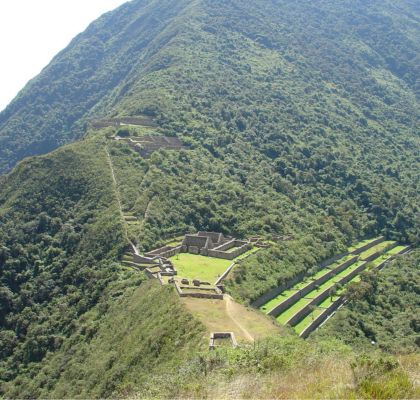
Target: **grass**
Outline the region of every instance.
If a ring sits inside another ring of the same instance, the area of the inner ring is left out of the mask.
[[[350,279],[349,284],[352,283],[357,283],[361,281],[361,279],[360,275],[355,276],[351,281]]]
[[[395,241],[385,241],[367,250],[360,254],[360,259],[364,260],[368,258],[370,256],[376,253],[384,250],[391,245],[395,243]]]
[[[226,270],[232,263],[233,261],[208,257],[186,253],[180,253],[170,258],[178,272],[179,277],[191,279],[197,279],[211,283],[214,283]]]
[[[308,315],[297,324],[294,328],[295,332],[300,335],[303,331],[305,329],[311,324],[314,319],[315,319],[325,311],[325,310],[317,308]]]
[[[297,312],[311,302],[311,299],[302,298],[297,302],[295,303],[276,318],[278,322],[282,324],[286,324],[289,319]]]
[[[371,264],[375,267],[376,267],[385,261],[389,259],[393,256],[400,253],[402,251],[408,247],[409,246],[396,246],[385,253],[379,257],[378,257],[372,261],[371,260]]]
[[[213,332],[234,332],[235,336],[238,341],[245,341],[247,340],[242,329],[238,326],[237,321],[256,339],[260,339],[267,336],[279,334],[282,329],[274,321],[255,310],[244,306],[235,302],[231,301],[230,314],[227,311],[226,300],[199,299],[193,298],[184,298],[182,300],[190,312],[204,324],[208,333]]]
[[[363,261],[359,261],[355,263],[349,266],[349,267],[333,277],[332,279],[336,281],[338,281],[343,278],[347,276],[352,272],[358,268],[359,266],[363,264]]]
[[[328,290],[336,284],[336,282],[334,278],[331,278],[331,279],[327,281],[321,285],[317,288],[308,293],[305,297],[308,298],[314,298],[318,295],[327,290]]]
[[[184,236],[179,236],[181,237],[178,237],[170,239],[171,240],[167,242],[163,245],[168,246],[175,247],[181,244],[183,240]]]
[[[360,242],[355,245],[348,248],[348,252],[350,253],[372,242],[378,239],[379,238],[376,238],[372,239],[368,239]]]
[[[259,251],[260,249],[261,248],[254,247],[250,250],[249,250],[243,254],[234,259],[235,262],[239,261]]]
[[[272,310],[275,306],[279,304],[298,291],[296,290],[289,290],[282,292],[282,293],[260,307],[261,310],[267,313]]]
[[[312,299],[331,288],[338,282],[352,273],[363,264],[363,260],[371,255],[384,250],[395,243],[394,241],[385,241],[361,253],[359,260],[328,280],[317,288],[308,293],[304,298],[299,300],[287,309],[276,318],[279,323],[284,324],[297,312],[309,304]],[[299,290],[308,285],[309,281],[303,281],[288,290],[283,292],[259,308],[264,312],[267,313],[275,307],[280,304]],[[319,279],[331,270],[350,259],[353,255],[349,254],[329,266],[317,272],[310,280]],[[379,263],[404,249],[404,246],[397,246],[372,262],[379,264]],[[353,247],[349,248],[349,253],[376,240],[376,238],[363,241]],[[331,305],[334,300],[329,297],[318,306],[326,308]],[[297,330],[303,330],[308,322],[308,316],[297,325]],[[361,281],[359,275],[351,279],[350,283]],[[309,315],[310,319],[316,314],[316,310]]]
[[[400,253],[402,251],[408,248],[408,246],[403,246],[399,245],[401,246],[397,246],[387,252],[387,254],[391,255],[395,255]]]

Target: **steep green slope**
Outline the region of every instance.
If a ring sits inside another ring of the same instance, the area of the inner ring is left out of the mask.
[[[145,71],[153,67],[153,57],[171,38],[171,34],[165,34],[165,29],[175,17],[180,18],[189,1],[153,1],[137,0],[123,5],[117,10],[106,14],[90,25],[86,31],[75,38],[65,50],[59,53],[45,69],[24,88],[14,100],[0,115],[0,173],[8,172],[20,159],[28,156],[45,153],[83,136],[87,121],[110,111],[97,104],[113,93],[119,94],[130,81],[131,71]]]
[[[131,391],[135,388],[142,389],[143,397],[168,392],[173,388],[173,382],[164,376],[176,375],[179,367],[190,360],[203,345],[207,345],[207,337],[203,340],[203,328],[185,309],[171,287],[162,288],[155,282],[150,282],[139,287],[124,286],[121,282],[111,284],[97,306],[77,320],[75,332],[63,341],[61,349],[55,353],[49,353],[40,366],[34,372],[30,379],[21,377],[4,386],[6,396],[16,398],[102,398]]]
[[[117,277],[118,265],[114,263],[122,253],[126,243],[114,193],[110,184],[111,176],[103,146],[90,140],[58,150],[47,156],[34,159],[19,165],[12,174],[3,179],[0,200],[0,336],[1,349],[0,374],[2,380],[12,379],[30,364],[42,360],[48,351],[60,348],[63,339],[74,331],[74,320],[96,304],[107,285]],[[129,274],[124,279],[134,278]]]
[[[113,165],[123,211],[136,221],[128,227],[129,238],[142,250],[148,250],[181,231],[213,230],[244,237],[250,235],[293,234],[294,240],[279,243],[243,261],[225,285],[232,295],[246,302],[308,270],[325,259],[346,249],[356,238],[381,234],[415,245],[419,243],[418,119],[417,56],[419,52],[419,10],[415,2],[302,0],[198,1],[133,1],[95,22],[49,65],[0,116],[0,171],[7,171],[24,156],[45,152],[85,134],[85,139],[44,156],[24,161],[0,180],[0,377],[5,395],[41,397],[130,395],[143,389],[152,395],[171,395],[170,385],[190,397],[207,390],[201,382],[209,372],[243,379],[241,359],[248,363],[246,373],[253,375],[264,364],[280,374],[286,366],[292,376],[297,365],[281,353],[283,342],[265,346],[208,358],[198,355],[200,329],[165,289],[138,287],[146,277],[122,269],[118,261],[127,243],[109,164]],[[179,151],[156,150],[149,159],[141,156],[127,144],[109,139],[116,129],[85,130],[86,122],[93,117],[154,116],[157,135],[179,136],[186,148]],[[160,393],[152,391],[166,380],[148,381],[157,367],[151,356],[156,353],[154,336],[164,341],[163,354],[155,354],[164,368],[178,368],[189,349],[197,359],[192,365],[196,380],[189,382],[189,368],[180,368]],[[386,306],[367,311],[366,319],[377,313],[375,325],[382,323]],[[401,333],[387,332],[383,349],[400,351],[386,344]],[[130,353],[137,338],[144,357]],[[298,355],[306,351],[296,340],[292,345]],[[182,339],[187,326],[192,330],[191,341]],[[402,327],[409,316],[397,310]],[[132,314],[146,317],[132,326]],[[341,382],[353,382],[347,369]],[[367,304],[355,302],[355,316],[363,314],[356,308]],[[116,332],[109,328],[115,318],[119,322]],[[119,357],[107,354],[114,345]],[[265,392],[265,397],[276,396],[275,389]],[[166,338],[171,329],[178,341]],[[162,336],[155,332],[155,322],[160,325]],[[179,321],[169,319],[172,308]],[[410,387],[400,396],[412,396]],[[352,344],[357,333],[345,341]],[[417,266],[409,263],[407,273]]]

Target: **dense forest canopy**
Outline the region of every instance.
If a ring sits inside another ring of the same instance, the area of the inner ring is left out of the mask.
[[[265,292],[315,268],[317,264],[342,251],[359,238],[382,235],[416,247],[420,242],[418,100],[418,71],[420,48],[419,3],[411,0],[386,1],[276,0],[239,1],[134,0],[94,22],[49,64],[0,115],[0,173],[9,173],[0,177],[0,394],[9,397],[57,397],[130,395],[143,388],[150,396],[170,396],[172,387],[190,397],[203,392],[203,374],[214,376],[261,373],[263,383],[266,371],[291,371],[296,365],[280,350],[287,344],[292,355],[314,360],[342,357],[351,365],[353,350],[370,352],[373,340],[381,351],[398,354],[418,352],[419,322],[413,315],[418,308],[418,251],[400,259],[378,276],[366,275],[350,304],[308,344],[290,336],[234,353],[203,354],[203,327],[185,311],[170,290],[147,283],[145,275],[123,270],[118,262],[131,240],[141,251],[152,249],[177,233],[200,230],[218,231],[238,237],[284,235],[292,237],[241,262],[225,287],[236,300],[249,304]],[[142,135],[146,132],[180,138],[185,147],[178,151],[158,150],[145,158],[126,143],[110,140],[118,128],[93,129],[94,120],[138,116],[154,119],[152,128],[127,128],[125,134]],[[360,373],[368,364],[400,384],[402,398],[412,395],[395,363],[371,360],[354,368],[361,380],[355,396],[365,397],[365,385],[381,378]],[[118,198],[124,211],[140,222],[127,229],[120,214]],[[120,361],[116,354],[102,354],[117,339],[122,341]],[[155,324],[158,311],[177,314],[179,321],[159,319],[160,331]],[[82,138],[46,155],[19,161],[28,156],[45,153]],[[136,340],[143,340],[141,350],[131,355]],[[115,333],[110,327],[115,317],[120,322]],[[162,377],[173,371],[170,383]],[[188,385],[189,372],[197,381]],[[91,373],[91,365],[99,366],[97,373]],[[150,366],[155,381],[145,372]],[[139,321],[133,331],[133,314]],[[113,164],[116,186],[109,165]],[[331,396],[347,396],[336,391]]]

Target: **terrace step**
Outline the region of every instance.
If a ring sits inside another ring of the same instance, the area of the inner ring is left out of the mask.
[[[362,262],[354,269],[350,266],[348,267],[349,273],[338,279],[334,278],[336,277],[331,278],[331,285],[326,287],[323,291],[317,294],[314,298],[310,299],[310,302],[304,306],[300,309],[293,315],[287,320],[286,324],[293,326],[297,325],[304,318],[311,313],[311,307],[317,306],[330,296],[330,290],[339,285],[344,285],[348,283],[351,279],[362,272],[366,268],[367,264],[366,262]],[[342,271],[345,272],[346,270]]]
[[[339,264],[339,265],[332,269],[325,268],[325,273],[318,277],[317,279],[310,282],[302,288],[301,287],[298,291],[282,301],[271,309],[267,314],[276,317],[297,302],[302,298],[308,295],[315,287],[323,284],[328,281],[335,276],[345,270],[357,261],[358,256],[354,256],[350,258],[347,256],[342,259],[347,259]]]
[[[135,268],[140,270],[144,270],[146,267],[132,261],[127,261],[123,260],[121,263],[122,265]]]
[[[333,301],[327,308],[320,311],[320,309],[314,311],[314,318],[307,326],[299,327],[303,328],[299,333],[299,337],[306,338],[316,329],[328,318],[344,303],[344,299],[341,295],[337,300]],[[406,253],[409,248],[408,246],[392,246],[386,250],[385,255],[389,253],[390,256],[381,261],[384,255],[383,255],[371,261],[375,264],[375,261],[379,261],[375,267],[381,269],[388,262],[395,258],[399,255]],[[311,313],[310,313],[304,318],[308,318]],[[392,251],[397,247],[398,247],[397,251]],[[299,323],[302,322],[303,318]],[[349,282],[352,280],[350,278]]]

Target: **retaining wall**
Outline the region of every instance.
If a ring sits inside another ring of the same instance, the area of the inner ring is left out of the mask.
[[[306,272],[304,271],[299,274],[289,281],[280,286],[277,287],[270,290],[261,296],[253,302],[251,304],[253,307],[258,308],[262,306],[277,296],[284,291],[288,290],[295,285],[303,280],[305,276]]]
[[[309,314],[310,314],[311,310],[311,306],[315,306],[323,301],[327,298],[328,298],[330,289],[328,289],[321,293],[313,299],[312,299],[310,303],[293,315],[286,323],[292,326],[294,326],[298,323]]]
[[[159,255],[162,257],[167,258],[173,257],[175,255],[180,253],[181,251],[181,245],[170,249],[166,251]]]
[[[362,264],[349,274],[341,279],[334,285],[329,289],[327,289],[311,300],[312,301],[292,316],[286,323],[292,326],[296,325],[299,322],[311,312],[311,306],[315,306],[320,303],[324,300],[329,296],[329,291],[338,285],[344,285],[347,283],[367,267],[367,262],[362,263]]]
[[[181,287],[176,283],[175,282],[175,287],[177,292],[180,297],[204,298],[207,299],[215,299],[222,300],[224,297],[223,293],[217,288],[211,289],[207,289],[208,291],[209,292],[213,290],[215,292],[211,293],[206,293],[205,290],[198,292],[187,293],[183,292]]]
[[[344,303],[344,299],[343,298],[339,298],[333,303],[320,315],[316,318],[314,320],[300,335],[300,337],[305,338],[306,338],[322,324],[338,307]]]
[[[141,264],[157,264],[157,261],[153,258],[143,256],[139,255],[133,254],[133,262]]]
[[[398,256],[403,255],[411,251],[411,248],[409,247],[405,249],[402,249],[400,252],[393,255],[389,258],[385,260],[377,266],[376,265],[376,269],[380,271],[381,270],[387,265],[387,263],[393,260]]]
[[[235,263],[232,263],[224,273],[219,277],[215,283],[216,286],[220,284],[220,282],[224,280],[233,268],[235,265]]]
[[[358,260],[359,257],[355,256],[350,259],[339,265],[334,269],[331,270],[316,280],[311,282],[287,299],[281,303],[271,310],[268,314],[275,317],[277,316],[301,298],[305,296],[310,292],[317,286],[321,285],[327,281],[332,277],[341,272]]]
[[[377,251],[365,259],[364,261],[369,262],[379,257],[387,251],[388,251],[397,246],[397,243],[393,243],[395,244],[391,244],[385,248],[381,250]]]
[[[304,279],[306,275],[306,271],[303,271],[295,277],[286,283],[278,287],[272,289],[267,292],[250,304],[254,307],[258,308],[265,304],[272,299],[276,297],[284,291],[288,290],[298,283]],[[347,255],[349,253],[343,253],[332,257],[318,265],[317,272]]]
[[[358,255],[376,245],[384,241],[386,239],[383,237],[379,237],[379,238],[370,243],[367,244],[358,249],[357,249],[350,253],[353,254]]]

